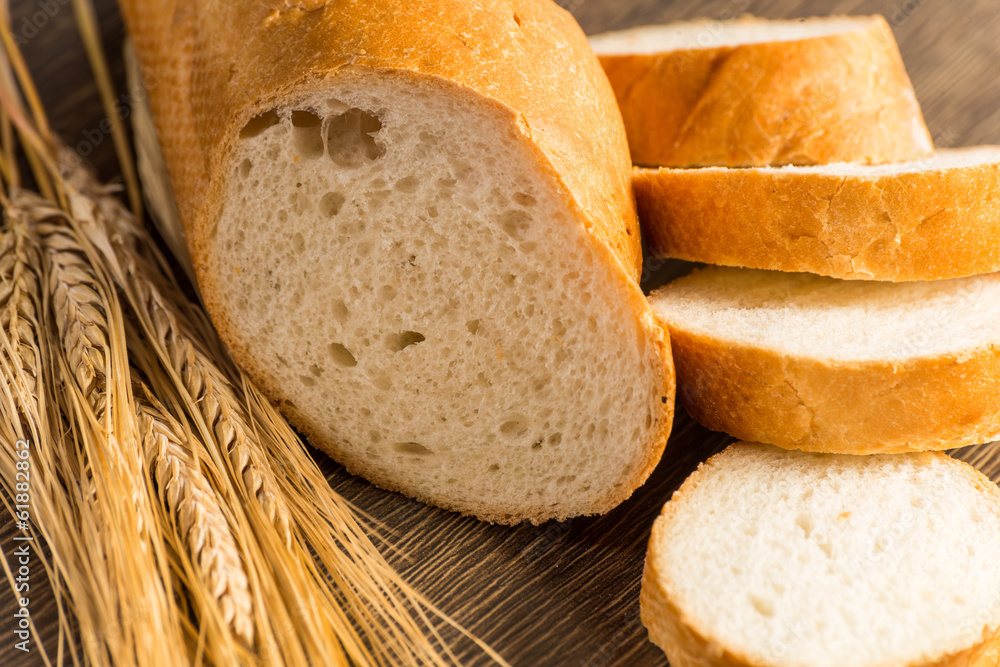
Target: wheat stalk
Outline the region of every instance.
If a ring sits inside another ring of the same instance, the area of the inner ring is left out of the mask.
[[[225,622],[249,645],[253,645],[254,630],[253,605],[246,573],[241,562],[240,552],[229,526],[229,522],[212,485],[204,475],[196,452],[180,425],[154,396],[147,386],[141,385],[135,394],[140,436],[147,468],[152,469],[162,503],[168,508],[192,560],[209,591],[217,600]]]

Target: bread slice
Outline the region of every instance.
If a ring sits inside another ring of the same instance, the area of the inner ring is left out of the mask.
[[[848,164],[770,169],[636,169],[634,181],[638,208],[652,254],[724,265],[786,271],[802,271],[848,279],[897,281],[946,279],[1000,270],[1000,147],[986,146],[942,151],[927,159],[894,165],[867,166]]]
[[[629,496],[656,466],[672,422],[673,374],[668,345],[638,285],[641,251],[625,134],[612,91],[572,16],[545,0],[326,1],[231,3],[188,0],[167,3],[127,0],[122,5],[138,56],[153,84],[149,97],[205,305],[235,358],[319,448],[374,483],[443,507],[508,524],[606,512]]]
[[[750,18],[725,22],[701,21],[640,28],[590,37],[613,87],[623,114],[634,163],[650,166],[755,166],[841,162],[886,163],[920,158],[932,152],[932,142],[890,28],[882,16],[817,18],[791,21],[769,21]]]
[[[648,549],[641,593],[641,617],[651,640],[665,651],[672,667],[993,667],[1000,662],[1000,489],[971,466],[938,453],[861,457],[787,452],[765,445],[738,443],[708,461],[681,486],[655,523]]]
[[[1000,440],[1000,273],[945,281],[901,284],[842,281],[819,276],[717,267],[700,269],[652,293],[651,305],[669,332],[677,366],[678,393],[689,413],[707,427],[744,439],[810,451],[857,454],[945,449]]]

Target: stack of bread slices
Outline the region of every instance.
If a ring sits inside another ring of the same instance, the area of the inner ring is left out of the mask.
[[[672,340],[680,400],[698,422],[743,440],[705,464],[674,496],[655,525],[647,558],[641,605],[643,622],[675,667],[733,665],[819,667],[1000,665],[1000,490],[976,470],[938,451],[1000,439],[1000,273],[1000,147],[935,150],[889,26],[880,16],[785,21],[703,22],[641,28],[592,38],[622,109],[635,167],[635,191],[645,236],[653,254],[707,264],[650,295],[654,311]]]

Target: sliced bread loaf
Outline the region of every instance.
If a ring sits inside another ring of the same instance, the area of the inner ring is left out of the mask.
[[[933,145],[890,28],[881,16],[820,18],[792,21],[741,20],[725,22],[701,21],[640,28],[590,37],[607,73],[622,109],[634,163],[651,166],[755,166],[841,162],[883,163],[915,159],[930,154]]]
[[[847,164],[771,169],[636,169],[634,182],[639,212],[651,252],[658,255],[724,265],[787,271],[803,271],[841,278],[896,281],[941,279],[1000,271],[1000,146],[944,150],[929,158],[902,164],[869,166]]]
[[[614,96],[582,32],[569,14],[547,0],[438,0],[423,2],[353,0],[232,2],[125,0],[122,4],[138,57],[157,82],[148,95],[203,296],[214,322],[234,356],[314,444],[372,482],[440,506],[499,522],[538,521],[607,511],[629,496],[656,465],[671,425],[673,377],[668,345],[637,283],[641,255],[627,144]]]
[[[708,461],[689,478],[666,506],[652,529],[642,586],[640,615],[652,641],[665,651],[673,667],[992,667],[1000,663],[1000,489],[971,466],[938,453],[861,457],[786,452],[769,446],[738,443]]]
[[[744,439],[804,450],[841,453],[899,452],[950,448],[1000,439],[1000,273],[943,281],[899,284],[837,280],[820,276],[718,267],[703,268],[656,291],[650,298],[655,312],[669,331],[677,368],[679,395],[690,414],[707,427]]]

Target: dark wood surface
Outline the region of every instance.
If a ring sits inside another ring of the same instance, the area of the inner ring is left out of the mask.
[[[661,464],[646,485],[609,516],[514,528],[492,526],[445,512],[378,489],[348,474],[320,453],[315,454],[332,485],[363,510],[384,523],[397,550],[389,555],[405,576],[445,610],[492,645],[514,666],[580,665],[599,667],[618,665],[666,665],[666,659],[647,639],[638,619],[639,578],[649,529],[660,507],[697,464],[732,440],[698,426],[681,411]],[[1000,142],[1000,83],[995,72],[1000,60],[1000,5],[996,0],[713,0],[706,2],[658,0],[562,0],[589,33],[700,16],[716,20],[746,13],[775,18],[830,14],[883,13],[893,26],[932,133],[940,147]],[[85,151],[106,179],[117,175],[110,139],[100,131],[102,113],[73,24],[69,0],[14,0],[12,10],[15,34],[19,35],[55,126],[69,144]],[[98,0],[101,25],[115,74],[126,102],[119,52],[123,31],[113,0]],[[38,661],[12,650],[13,636],[10,623],[14,602],[8,589],[0,587],[0,665],[34,665]],[[1000,480],[1000,445],[982,445],[954,453]],[[50,599],[41,591],[32,601],[33,612],[44,640],[54,641]],[[674,268],[670,263],[650,262],[644,275],[646,287],[661,283]],[[9,516],[0,517],[0,545],[9,554],[13,529]],[[468,664],[486,664],[469,654]]]

